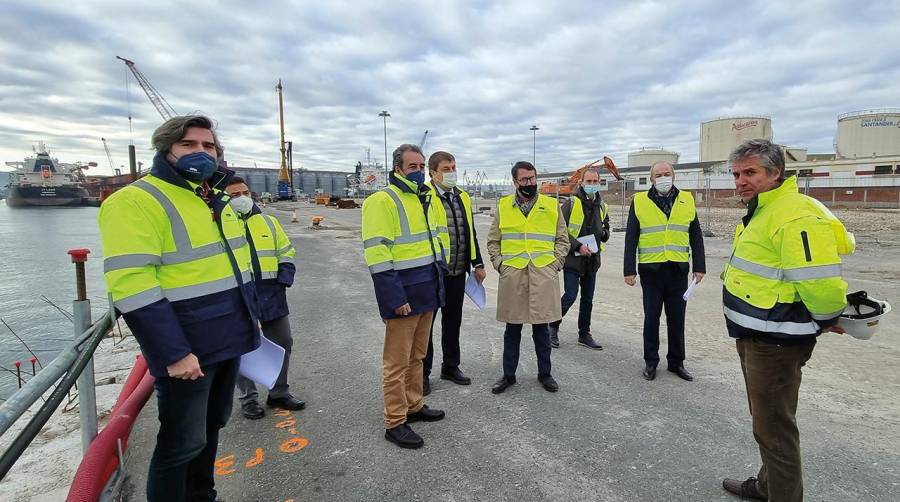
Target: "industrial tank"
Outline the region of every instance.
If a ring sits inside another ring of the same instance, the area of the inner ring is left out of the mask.
[[[680,157],[679,153],[666,150],[660,147],[655,147],[651,148],[642,148],[638,151],[630,152],[628,155],[627,167],[650,166],[657,162],[663,161],[675,165]]]
[[[900,108],[886,108],[884,109],[868,110],[845,113],[838,117],[838,126],[835,141],[835,149],[839,158],[865,158],[900,155]]]
[[[731,152],[744,141],[750,139],[766,139],[771,141],[773,137],[771,118],[760,116],[748,116],[746,117],[735,117],[719,118],[701,123],[700,154],[700,162],[727,160]]]

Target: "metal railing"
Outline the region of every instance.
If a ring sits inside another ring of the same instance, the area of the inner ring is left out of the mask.
[[[2,480],[62,403],[66,396],[77,382],[82,445],[85,452],[97,433],[97,417],[93,361],[93,355],[105,335],[110,332],[114,323],[114,312],[111,308],[95,323],[91,325],[90,302],[86,296],[84,264],[90,251],[84,249],[69,251],[76,268],[77,298],[73,303],[75,330],[74,341],[68,346],[51,362],[26,383],[0,406],[0,436],[5,433],[56,383],[55,387],[45,401],[0,457],[0,480]]]

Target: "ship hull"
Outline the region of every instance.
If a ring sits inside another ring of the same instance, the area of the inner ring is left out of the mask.
[[[8,206],[13,207],[39,207],[62,206],[81,206],[89,195],[83,187],[77,186],[72,187],[54,186],[32,186],[28,187],[14,186],[10,186],[6,201]]]

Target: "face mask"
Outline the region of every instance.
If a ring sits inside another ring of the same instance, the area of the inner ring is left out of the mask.
[[[595,184],[585,184],[584,186],[583,184],[583,189],[587,195],[591,196],[593,197],[599,190],[599,185]]]
[[[655,178],[654,185],[660,194],[667,194],[671,189],[673,185],[672,177],[668,176],[663,176]]]
[[[419,170],[420,171],[414,171],[409,173],[404,177],[409,181],[415,183],[420,188],[425,182],[425,177],[423,171]]]
[[[457,172],[447,172],[442,174],[442,185],[443,185],[449,188],[454,188],[457,184]]]
[[[196,183],[200,183],[210,178],[217,169],[217,160],[205,152],[195,152],[190,154],[184,155],[177,159],[174,168],[186,179]]]
[[[245,215],[249,213],[252,209],[254,204],[251,198],[246,196],[241,196],[239,197],[230,199],[229,203],[236,212],[241,215]]]
[[[518,191],[523,198],[527,199],[531,199],[536,195],[537,191],[537,185],[527,185],[518,187]]]

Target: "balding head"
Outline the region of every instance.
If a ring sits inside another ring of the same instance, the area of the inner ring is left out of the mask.
[[[665,176],[666,175],[670,176],[674,180],[674,170],[673,166],[669,163],[665,161],[658,161],[651,166],[650,173],[650,180],[653,181],[657,177],[661,175]]]

